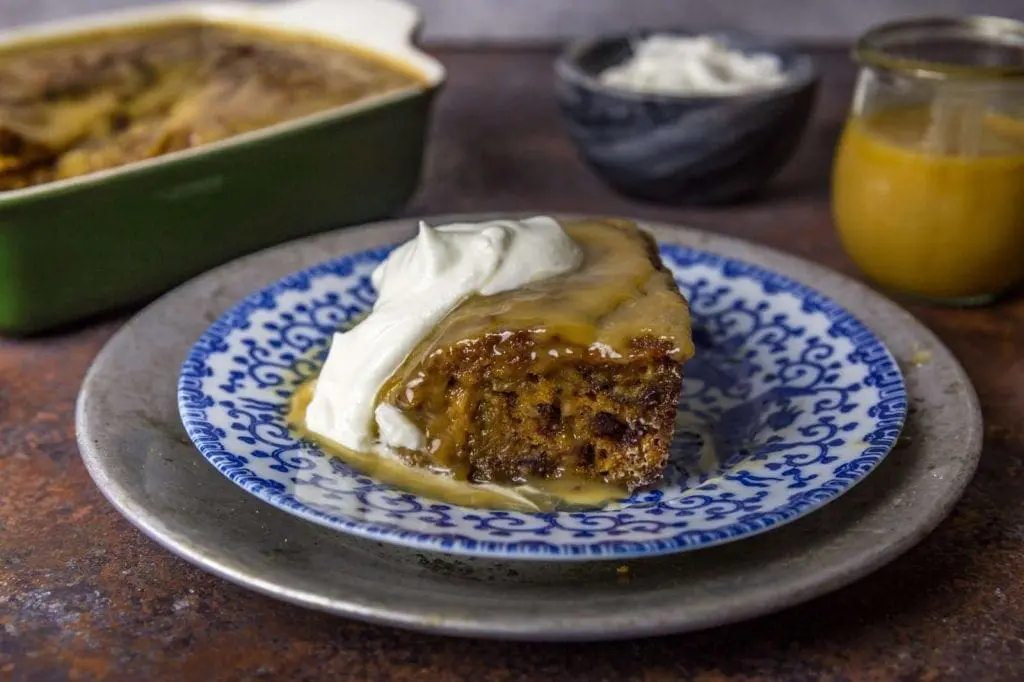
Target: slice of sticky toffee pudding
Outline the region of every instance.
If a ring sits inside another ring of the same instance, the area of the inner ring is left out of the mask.
[[[442,318],[381,387],[376,400],[389,413],[400,412],[423,436],[420,448],[395,447],[397,454],[411,465],[449,472],[455,477],[476,482],[523,482],[566,475],[606,481],[631,491],[659,480],[666,465],[682,381],[681,366],[693,354],[688,308],[670,273],[662,266],[654,240],[630,222],[619,220],[583,220],[563,223],[562,228],[583,252],[582,264],[575,270],[493,295],[472,295]]]

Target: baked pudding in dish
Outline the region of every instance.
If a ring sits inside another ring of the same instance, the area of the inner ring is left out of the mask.
[[[315,37],[197,21],[159,24],[132,29],[110,30],[0,50],[0,192],[75,177],[203,145],[418,84],[418,75],[367,52]]]
[[[626,493],[658,481],[667,463],[682,382],[682,364],[693,355],[688,308],[670,273],[663,267],[654,240],[630,221],[603,219],[563,221],[539,217],[519,221],[507,220],[420,228],[419,236],[394,250],[372,275],[379,296],[370,314],[349,330],[336,333],[303,417],[306,431],[348,450],[395,458],[411,467],[474,484],[525,485],[551,480],[597,481]]]

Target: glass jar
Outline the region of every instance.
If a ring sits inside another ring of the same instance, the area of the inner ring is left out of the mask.
[[[853,53],[860,66],[852,108],[840,141],[833,172],[832,214],[844,249],[865,274],[883,288],[940,303],[960,305],[984,304],[1024,281],[1024,22],[990,17],[914,20],[884,25],[868,32],[859,41]]]

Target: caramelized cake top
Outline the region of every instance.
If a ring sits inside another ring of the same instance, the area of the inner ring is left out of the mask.
[[[510,291],[488,296],[472,296],[449,313],[417,347],[384,385],[377,397],[385,396],[393,389],[414,380],[426,358],[452,347],[488,336],[530,331],[540,345],[556,342],[588,348],[605,360],[627,362],[650,351],[643,341],[658,341],[672,359],[681,364],[693,356],[689,310],[670,272],[660,265],[655,241],[630,221],[611,219],[585,219],[561,222],[563,229],[584,251],[583,265],[572,272],[534,282]]]

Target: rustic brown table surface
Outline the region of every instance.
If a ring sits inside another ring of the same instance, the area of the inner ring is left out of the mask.
[[[0,342],[0,680],[363,680],[505,681],[738,679],[845,680],[1024,680],[1024,349],[1024,301],[1018,298],[987,309],[961,311],[910,307],[962,360],[979,393],[986,421],[985,449],[979,472],[952,516],[918,546],[886,568],[844,590],[776,615],[704,633],[624,643],[584,645],[524,645],[439,638],[350,622],[293,607],[243,590],[188,565],[145,538],[108,505],[86,474],[75,445],[73,407],[79,384],[93,356],[125,318],[107,319],[43,338]],[[553,210],[627,215],[675,221],[768,244],[857,275],[833,237],[828,208],[829,163],[855,75],[840,50],[818,50],[825,81],[816,118],[795,160],[764,199],[741,206],[711,210],[662,209],[633,204],[610,193],[580,164],[561,129],[550,91],[549,51],[442,51],[451,79],[440,101],[426,178],[408,214],[496,210]]]

